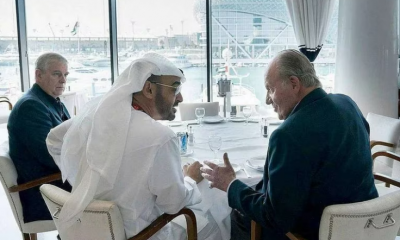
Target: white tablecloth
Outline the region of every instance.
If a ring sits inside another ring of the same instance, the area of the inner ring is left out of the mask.
[[[205,160],[209,160],[214,158],[214,154],[210,149],[208,145],[208,137],[216,134],[222,136],[222,146],[218,154],[218,158],[222,160],[223,153],[227,152],[231,163],[235,163],[246,169],[252,178],[247,178],[243,170],[236,173],[237,178],[243,181],[249,185],[254,185],[260,181],[263,173],[248,167],[244,164],[247,159],[263,156],[265,159],[268,148],[268,142],[269,138],[262,137],[261,132],[261,126],[257,123],[248,123],[248,126],[243,122],[233,122],[225,121],[220,123],[210,124],[203,123],[202,126],[197,125],[193,125],[195,144],[188,147],[189,156],[201,162]],[[208,181],[204,180],[198,185],[203,197],[203,201],[196,207],[210,211],[214,219],[219,226],[223,239],[230,239],[230,215],[231,209],[228,205],[226,193],[216,189],[208,189]],[[194,123],[194,121],[188,121],[179,126],[172,126],[177,124],[173,122],[163,122],[167,125],[171,125],[171,129],[176,132],[187,132],[187,123]],[[278,127],[274,125],[269,127],[269,134]]]
[[[218,157],[222,162],[222,156],[224,152],[227,152],[231,163],[235,163],[245,167],[249,174],[255,177],[261,177],[263,173],[254,169],[246,167],[244,164],[247,159],[261,156],[266,157],[268,149],[268,142],[269,138],[262,138],[260,124],[252,122],[247,125],[243,122],[233,122],[225,121],[225,122],[213,124],[209,124],[203,123],[202,126],[197,125],[193,125],[195,142],[193,146],[188,146],[188,152],[194,152],[188,155],[202,162],[205,160],[210,160],[214,158],[214,154],[210,149],[208,143],[208,137],[212,135],[218,135],[222,137],[222,146],[218,153]],[[170,127],[174,132],[187,131],[187,125],[196,122],[194,121],[188,121],[179,126]],[[277,125],[269,125],[269,135],[279,126]],[[239,178],[247,178],[243,171],[239,171],[236,176]],[[172,121],[170,125],[176,125]],[[164,123],[167,125],[170,123],[166,122]]]

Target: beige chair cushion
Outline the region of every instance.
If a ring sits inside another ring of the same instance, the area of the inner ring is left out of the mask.
[[[9,193],[8,188],[12,186],[17,185],[17,173],[14,165],[8,154],[9,150],[8,140],[0,146],[0,179],[3,186],[12,210],[15,219],[22,233],[37,233],[51,231],[56,230],[56,226],[52,220],[37,221],[28,223],[24,223],[23,219],[22,210],[22,206],[20,200],[19,193]]]
[[[11,112],[11,111],[7,109],[0,109],[0,124],[6,123],[8,122],[9,116]]]
[[[321,220],[319,235],[319,240],[386,240],[391,240],[395,239],[400,225],[400,190],[372,200],[357,203],[336,205],[325,207]],[[366,229],[366,224],[371,218],[373,222],[377,227],[385,227],[381,229],[377,229],[371,225]],[[392,226],[392,221],[384,222],[390,213],[395,222]]]
[[[388,142],[396,145],[399,139],[400,135],[400,120],[372,113],[368,113],[367,120],[370,126],[370,138],[371,140]],[[380,157],[375,160],[374,166],[374,171],[396,178],[400,178],[400,166],[399,162],[393,165],[393,160],[389,159],[385,157]],[[383,146],[376,146],[372,149],[372,153],[379,151],[384,151],[388,150],[390,151],[394,151],[394,149]]]
[[[85,210],[81,218],[70,228],[66,231],[58,231],[62,240],[73,240],[80,239],[91,240],[89,239],[98,240],[124,240],[126,239],[122,217],[116,204],[112,202],[94,200],[96,201],[91,202]],[[60,210],[71,194],[55,186],[47,184],[43,184],[40,188],[43,197],[52,215],[58,230],[59,228],[59,221],[57,218]]]

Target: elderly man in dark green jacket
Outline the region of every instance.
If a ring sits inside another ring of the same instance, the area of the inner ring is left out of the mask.
[[[318,240],[319,225],[323,210],[327,205],[349,203],[368,200],[378,197],[373,178],[371,154],[369,144],[369,126],[354,101],[342,94],[328,94],[323,90],[313,67],[306,57],[296,50],[285,50],[278,54],[270,64],[265,80],[267,91],[267,103],[271,103],[280,118],[286,120],[270,137],[268,153],[265,166],[263,179],[254,190],[235,178],[235,174],[230,164],[226,153],[224,154],[225,168],[205,161],[211,169],[203,168],[203,176],[209,180],[211,187],[215,187],[227,192],[229,205],[234,209],[232,216],[232,239],[250,239],[250,220],[254,220],[263,226],[262,239],[287,240],[287,236],[295,232],[308,240]]]
[[[65,91],[66,79],[68,72],[68,62],[64,57],[56,53],[47,53],[42,55],[37,59],[36,64],[35,76],[36,82],[29,91],[20,98],[12,110],[8,123],[8,127],[10,151],[10,156],[15,165],[18,176],[17,181],[19,185],[60,171],[52,158],[48,152],[45,141],[47,136],[51,129],[57,126],[64,121],[70,118],[69,113],[58,97]],[[36,187],[20,192],[20,197],[23,209],[24,223],[40,220],[52,220],[51,216],[39,191],[39,187]],[[69,191],[72,190],[68,183],[64,184],[60,180],[52,183]]]

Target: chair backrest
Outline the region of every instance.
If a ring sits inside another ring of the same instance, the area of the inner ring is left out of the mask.
[[[319,233],[319,240],[394,240],[400,227],[400,190],[372,200],[356,203],[348,204],[332,205],[325,208],[322,215]]]
[[[15,219],[21,232],[26,233],[36,233],[50,231],[55,230],[56,228],[52,220],[37,221],[26,223],[24,223],[23,216],[22,207],[19,195],[19,192],[14,192],[10,193],[8,189],[13,186],[17,186],[17,173],[14,164],[11,159],[9,155],[9,145],[7,141],[0,145],[0,180],[4,189]]]
[[[371,140],[387,142],[396,145],[400,137],[400,120],[393,118],[380,115],[372,113],[368,113],[367,118],[366,118],[370,126],[370,138]],[[392,162],[394,161],[385,157],[379,157],[375,162],[374,166],[374,170],[389,176],[396,177],[400,177],[400,164]],[[389,147],[381,146],[376,146],[371,150],[373,154],[377,151],[384,151],[388,150],[390,151],[394,151],[394,149]]]
[[[205,102],[203,103],[179,103],[179,108],[182,122],[183,121],[196,119],[195,110],[197,108],[201,107],[205,109],[205,116],[214,116],[218,115],[219,111],[219,102]]]
[[[0,96],[0,103],[4,103],[0,105],[0,124],[7,123],[12,109],[12,104],[8,99],[4,99],[6,98]]]
[[[366,118],[370,126],[370,139],[373,140],[382,141],[391,143],[396,144],[400,136],[400,120],[398,119],[380,115],[372,113],[368,113],[367,118]]]
[[[121,214],[116,204],[112,202],[95,200],[88,205],[79,221],[78,221],[66,231],[60,231],[58,218],[57,217],[65,202],[71,194],[55,186],[47,184],[43,184],[40,188],[41,193],[51,214],[59,232],[61,239],[66,240],[86,239],[87,240],[91,239],[102,240],[126,240],[123,222]]]
[[[9,156],[9,152],[8,141],[0,145],[0,179],[5,192],[11,207],[14,216],[16,220],[21,231],[22,231],[23,218],[22,211],[22,207],[19,196],[19,193],[10,193],[8,190],[9,187],[17,185],[17,173],[14,164]]]

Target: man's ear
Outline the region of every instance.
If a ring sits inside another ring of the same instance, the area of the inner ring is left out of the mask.
[[[154,97],[155,91],[154,93],[154,88],[151,87],[153,87],[151,83],[152,82],[146,81],[142,90],[143,95],[147,98],[151,99]]]
[[[293,89],[299,91],[300,89],[300,84],[301,84],[299,79],[297,79],[299,78],[295,76],[291,76],[289,79],[290,84]]]
[[[42,71],[38,69],[36,69],[35,72],[35,81],[38,82],[36,83],[41,82],[42,75]]]

